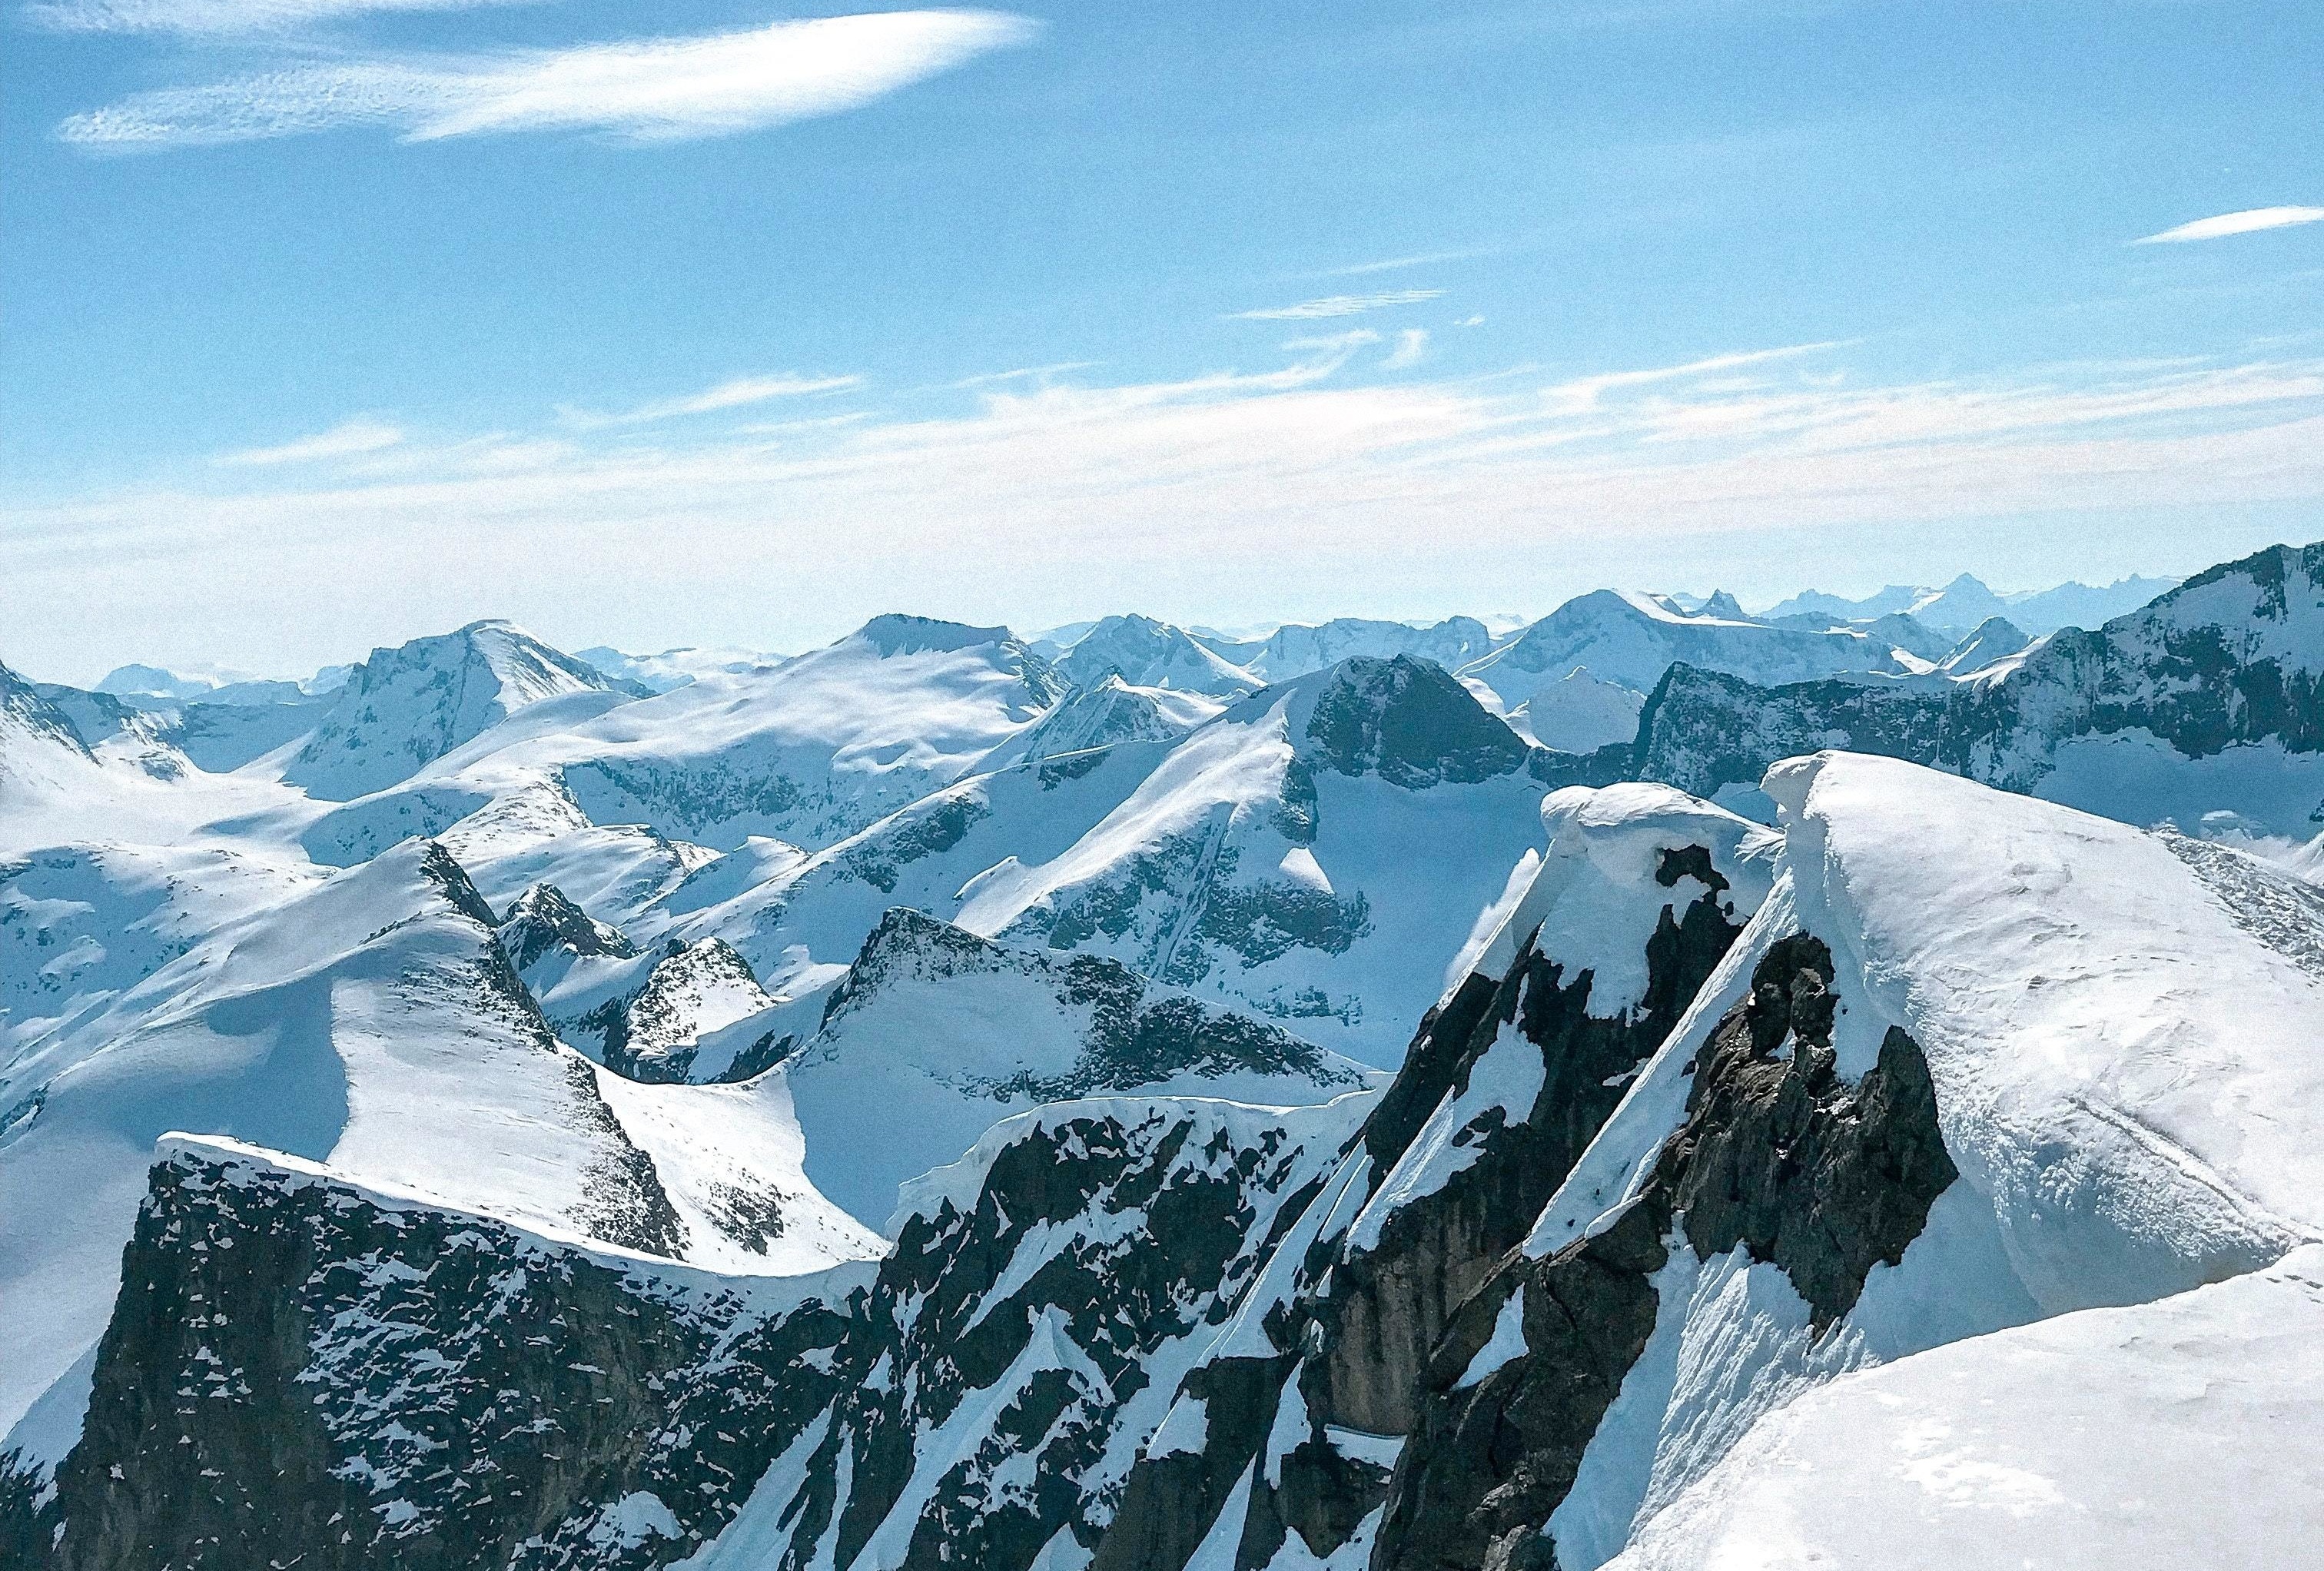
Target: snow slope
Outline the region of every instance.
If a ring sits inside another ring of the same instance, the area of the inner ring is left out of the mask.
[[[2324,1430],[2324,1364],[2312,1351],[2324,1333],[2324,1250],[2309,1245],[2257,1272],[2135,1308],[2088,1310],[1963,1342],[1834,1381],[1760,1422],[1704,1480],[1652,1520],[1612,1566],[1619,1571],[1904,1565],[1950,1571],[2022,1565],[2053,1571],[2171,1571],[2191,1566],[2259,1571],[2306,1563],[2324,1512],[2324,1474],[2310,1465]]]

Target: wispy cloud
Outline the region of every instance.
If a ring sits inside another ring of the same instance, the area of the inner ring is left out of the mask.
[[[404,440],[404,432],[397,427],[366,418],[355,418],[324,431],[277,446],[246,449],[217,456],[213,461],[218,465],[235,467],[272,467],[337,458],[374,452],[396,446]]]
[[[1444,291],[1433,289],[1386,291],[1366,294],[1328,296],[1283,307],[1257,309],[1230,314],[1231,319],[1267,320],[1299,320],[1332,319],[1356,315],[1384,308],[1419,303],[1441,298]]]
[[[1594,374],[1550,384],[1541,391],[1545,404],[1554,409],[1579,411],[1596,407],[1605,393],[1616,390],[1694,378],[1846,347],[1841,341],[1826,341],[1716,356],[1665,366]]]
[[[788,375],[734,378],[690,395],[647,402],[621,411],[596,411],[567,407],[559,409],[559,417],[567,425],[585,430],[643,424],[752,406],[781,398],[812,395],[850,390],[862,384],[857,376],[806,377]]]
[[[813,613],[817,627],[907,603],[1000,616],[1069,583],[1073,600],[1132,597],[1162,578],[1330,603],[1383,570],[1458,595],[1478,559],[1564,559],[1687,547],[1714,534],[1969,524],[2034,514],[2206,521],[2269,504],[2324,501],[2324,359],[2057,365],[1976,378],[1872,380],[1792,346],[1554,380],[1515,373],[1462,380],[1371,376],[1344,355],[1308,352],[1277,368],[1148,383],[992,384],[943,414],[790,422],[757,430],[680,426],[554,441],[502,436],[431,448],[412,442],[297,470],[226,470],[60,506],[0,508],[0,571],[31,606],[102,577],[114,604],[152,617],[258,591],[334,610],[335,624],[374,615],[346,586],[493,583],[534,605],[585,621],[657,601],[682,618],[699,605],[699,562],[714,553],[735,593],[795,582],[800,561],[825,563]],[[1416,548],[1450,527],[1467,545],[1460,554]],[[669,549],[640,555],[636,534],[649,524]]]
[[[472,57],[433,55],[317,60],[218,83],[154,90],[64,120],[57,135],[91,151],[113,152],[248,141],[354,126],[389,128],[415,142],[479,134],[565,130],[598,132],[634,143],[669,142],[730,134],[852,109],[1001,47],[1028,42],[1039,24],[1023,17],[988,11],[921,10],[788,22],[742,32]]]
[[[447,11],[498,4],[520,4],[525,0],[34,0],[23,13],[33,24],[57,31],[81,32],[165,32],[198,35],[250,34],[282,32],[369,13]]]
[[[2140,245],[2184,243],[2218,238],[2324,221],[2324,207],[2282,206],[2233,212],[2187,223],[2132,242]]]
[[[1403,370],[1418,364],[1425,356],[1429,338],[1428,330],[1421,328],[1407,328],[1399,332],[1394,347],[1381,362],[1382,368],[1391,370]]]
[[[1285,341],[1283,347],[1287,351],[1346,355],[1358,348],[1382,341],[1382,335],[1370,328],[1358,328],[1341,332],[1304,337]]]
[[[1496,246],[1443,250],[1400,256],[1326,269],[1306,276],[1316,278],[1331,278],[1368,276],[1417,266],[1457,262],[1500,254],[1504,248]]]
[[[1093,361],[1067,361],[1036,366],[1019,367],[1002,371],[982,374],[962,378],[949,384],[953,389],[958,390],[1024,380],[1043,380],[1074,371],[1092,368],[1099,363]]]

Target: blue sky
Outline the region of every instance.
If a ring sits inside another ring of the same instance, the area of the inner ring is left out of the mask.
[[[807,645],[891,607],[1034,626],[1125,607],[1189,621],[1534,610],[1601,583],[1779,595],[1980,572],[2003,587],[2190,568],[2276,539],[2324,535],[2324,8],[2193,0],[1747,4],[1718,0],[1538,0],[1532,4],[1022,4],[972,13],[330,0],[13,0],[1,56],[0,658],[41,675],[87,678],[133,656],[298,670],[483,615],[510,615],[562,643]],[[2186,239],[2138,243],[2204,219],[2257,212]]]

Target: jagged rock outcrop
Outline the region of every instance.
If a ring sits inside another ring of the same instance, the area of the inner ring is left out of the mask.
[[[1781,1270],[1807,1304],[1818,1333],[1854,1307],[1873,1264],[1896,1265],[1926,1223],[1930,1206],[1959,1176],[1940,1136],[1929,1070],[1916,1043],[1892,1025],[1873,1068],[1853,1087],[1835,1076],[1831,957],[1821,941],[1800,933],[1775,943],[1754,968],[1748,997],[1726,1012],[1696,1060],[1685,1117],[1637,1195],[1582,1238],[1538,1261],[1517,1253],[1464,1302],[1433,1354],[1418,1396],[1419,1421],[1393,1485],[1374,1563],[1382,1571],[1464,1571],[1557,1564],[1541,1532],[1572,1489],[1586,1451],[1656,1326],[1660,1302],[1653,1280],[1670,1261],[1665,1237],[1677,1222],[1697,1259],[1709,1261],[1739,1248]]]
[[[635,956],[635,947],[618,929],[595,919],[552,884],[534,884],[520,896],[499,923],[498,939],[510,962],[521,974],[532,969],[553,950],[563,949],[574,957],[600,956],[624,959]]]
[[[765,1295],[710,1276],[557,1244],[487,1218],[355,1187],[275,1154],[188,1140],[164,1150],[124,1260],[122,1305],[97,1351],[86,1428],[32,1525],[49,1531],[60,1571],[144,1571],[164,1566],[232,1571],[260,1565],[645,1568],[678,1559],[726,1526],[758,1476],[835,1394],[848,1279]]]
[[[1650,787],[1552,799],[1552,852],[1466,976],[1433,1012],[1362,1135],[1274,1270],[1273,1301],[1244,1309],[1245,1334],[1216,1349],[1184,1388],[1212,1416],[1203,1454],[1148,1460],[1131,1475],[1121,1516],[1098,1550],[1098,1571],[1176,1566],[1217,1527],[1237,1567],[1268,1566],[1296,1534],[1299,1552],[1316,1559],[1360,1551],[1377,1528],[1403,1438],[1423,1421],[1426,1374],[1447,1327],[1531,1231],[1539,1213],[1621,1097],[1630,1077],[1677,1023],[1767,890],[1772,842],[1741,820]]]

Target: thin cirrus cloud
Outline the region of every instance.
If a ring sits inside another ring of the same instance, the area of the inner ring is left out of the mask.
[[[705,36],[619,42],[476,57],[383,56],[312,60],[217,83],[153,90],[65,120],[57,130],[60,139],[90,151],[117,152],[243,142],[355,126],[389,127],[411,143],[481,134],[539,131],[594,131],[632,143],[664,143],[732,134],[852,109],[1001,48],[1029,42],[1040,24],[1010,14],[968,10],[921,10],[824,18]]]
[[[949,410],[763,429],[662,428],[653,439],[410,443],[308,468],[239,469],[240,485],[143,484],[49,507],[0,503],[0,571],[32,613],[12,634],[65,658],[86,642],[88,574],[107,573],[109,614],[134,622],[262,592],[300,610],[297,635],[328,648],[360,596],[346,587],[466,575],[518,586],[533,604],[606,617],[653,602],[682,619],[704,611],[699,561],[715,553],[731,596],[760,618],[807,559],[835,565],[831,593],[797,609],[798,638],[913,598],[974,596],[1015,605],[1062,578],[1078,597],[1130,596],[1199,559],[1217,594],[1339,597],[1434,570],[1414,544],[1449,526],[1478,550],[1564,553],[1661,549],[1712,534],[1934,525],[2050,513],[2134,522],[2163,509],[2194,531],[2236,509],[2324,499],[2324,360],[2052,365],[1963,380],[1868,379],[1833,351],[1790,345],[1549,380],[1525,371],[1438,381],[1347,376],[1352,357],[1296,358],[1277,370],[1154,383],[1055,382],[1020,391],[996,385]],[[669,549],[640,556],[637,531],[650,526]]]
[[[1425,302],[1443,297],[1443,290],[1406,290],[1361,294],[1347,294],[1324,297],[1282,307],[1257,309],[1230,314],[1231,319],[1256,320],[1297,320],[1325,319],[1361,314],[1379,309]]]
[[[2224,214],[2184,224],[2136,240],[2137,245],[2172,244],[2207,240],[2324,221],[2324,207],[2279,206]]]
[[[228,467],[268,467],[347,457],[375,452],[396,446],[404,440],[404,432],[398,428],[366,417],[347,420],[327,430],[276,446],[252,448],[219,455],[213,462]]]
[[[449,11],[498,4],[521,4],[526,0],[35,0],[23,14],[34,25],[62,32],[165,33],[224,36],[281,32],[371,13]]]
[[[774,376],[735,378],[687,396],[646,402],[625,411],[607,412],[569,408],[559,409],[560,419],[568,426],[586,430],[644,424],[748,407],[781,398],[805,396],[851,390],[862,384],[857,376],[804,377],[786,374]]]

